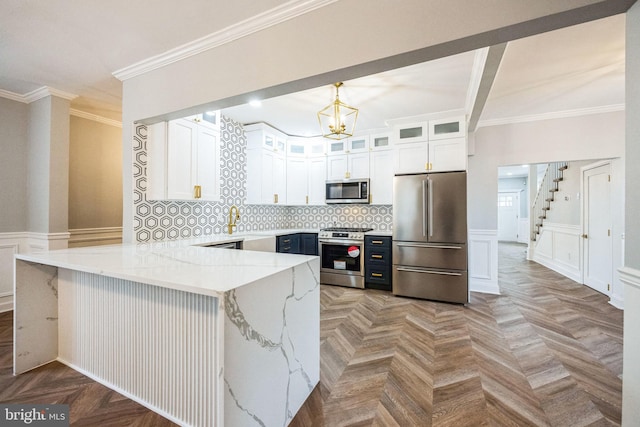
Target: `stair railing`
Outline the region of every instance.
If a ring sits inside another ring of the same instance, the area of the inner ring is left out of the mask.
[[[568,162],[555,162],[548,164],[543,178],[540,185],[532,206],[532,216],[530,221],[531,237],[531,241],[536,241],[538,236],[541,232],[545,220],[548,212],[551,208],[551,204],[555,199],[555,194],[559,189],[559,184],[563,179],[563,173],[568,167]]]

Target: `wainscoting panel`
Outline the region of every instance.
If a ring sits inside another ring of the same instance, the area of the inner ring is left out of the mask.
[[[116,244],[122,243],[122,227],[103,227],[101,228],[69,229],[70,237],[68,244],[69,248],[101,245]]]
[[[582,254],[580,238],[581,233],[579,225],[573,225],[549,223],[545,223],[541,230],[534,252],[533,260],[577,282],[582,283],[582,277],[581,264]]]
[[[0,312],[9,311],[13,309],[13,291],[14,269],[14,255],[21,252],[26,246],[26,233],[0,233]]]
[[[468,269],[469,267],[469,291],[496,294],[500,293],[498,282],[498,235],[497,230],[469,230],[468,236],[469,256]]]

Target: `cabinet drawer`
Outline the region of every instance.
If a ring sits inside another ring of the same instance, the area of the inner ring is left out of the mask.
[[[365,236],[365,246],[369,248],[376,248],[380,247],[389,248],[391,247],[391,237],[385,236]]]
[[[389,283],[391,278],[391,269],[381,268],[372,268],[367,269],[366,274],[366,281],[375,282]]]
[[[384,268],[367,267],[365,270],[365,287],[375,289],[390,291],[392,290],[391,281],[391,268]]]
[[[365,248],[365,256],[366,254],[365,263],[373,265],[391,265],[391,252],[390,248],[380,247],[373,247],[369,246]]]
[[[278,236],[276,242],[276,252],[283,253],[300,253],[300,238],[299,234],[288,235]]]
[[[394,266],[392,276],[392,284],[393,294],[403,296],[440,301],[459,303],[468,303],[468,291],[467,272],[444,271],[432,269],[413,267]]]
[[[394,265],[414,266],[423,267],[433,267],[442,269],[467,270],[467,251],[466,244],[441,244],[398,242],[394,242],[392,254]]]

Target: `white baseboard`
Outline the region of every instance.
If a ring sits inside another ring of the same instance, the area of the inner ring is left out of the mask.
[[[469,259],[468,266],[469,288],[470,292],[477,292],[493,294],[500,294],[498,279],[498,230],[469,230],[468,235],[468,251]]]
[[[1,297],[0,300],[0,313],[10,311],[12,311],[14,307],[13,297],[13,293],[12,295]]]
[[[575,269],[573,266],[565,264],[559,261],[542,254],[536,252],[532,260],[564,276],[579,283],[582,283],[581,273],[579,269]]]

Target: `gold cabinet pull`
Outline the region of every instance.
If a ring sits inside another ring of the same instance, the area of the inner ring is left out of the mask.
[[[274,194],[274,203],[276,203],[277,205],[278,201],[278,194]]]
[[[372,254],[371,257],[377,259],[382,259],[383,257],[382,255],[374,254]]]
[[[309,197],[307,194],[305,203],[308,204],[309,204]]]
[[[383,244],[383,241],[379,240],[372,240],[371,243],[374,244]]]
[[[372,273],[372,275],[371,273],[372,277],[382,277],[384,276],[380,273]]]
[[[194,188],[194,198],[197,199],[201,198],[201,186],[197,185],[195,185]]]

